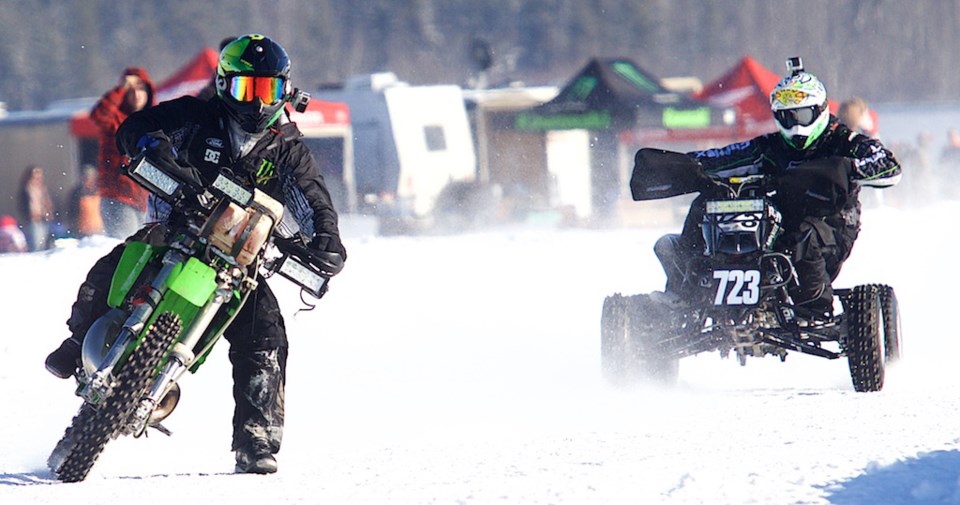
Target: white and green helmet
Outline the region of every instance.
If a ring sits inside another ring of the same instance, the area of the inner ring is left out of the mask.
[[[812,74],[801,71],[782,79],[771,93],[770,98],[772,111],[780,132],[788,143],[796,149],[805,149],[814,143],[825,130],[829,122],[829,113],[826,89],[819,79]]]

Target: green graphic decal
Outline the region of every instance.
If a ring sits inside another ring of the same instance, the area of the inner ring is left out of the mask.
[[[271,179],[275,176],[274,163],[268,160],[263,160],[259,168],[256,173],[255,178],[255,184],[259,186]]]
[[[529,113],[522,113],[517,115],[515,125],[517,129],[538,131],[549,130],[576,129],[599,130],[609,128],[612,122],[609,111],[594,111],[581,114],[563,114],[547,116]]]
[[[625,62],[617,62],[612,64],[612,69],[635,86],[650,93],[657,93],[661,92],[659,85],[646,78],[637,68],[630,64]]]
[[[683,129],[704,128],[710,126],[710,109],[706,107],[685,110],[670,108],[669,107],[663,110],[662,121],[664,127],[674,129]]]

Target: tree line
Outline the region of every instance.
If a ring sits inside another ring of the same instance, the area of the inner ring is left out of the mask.
[[[891,0],[538,0],[276,0],[269,2],[255,0],[119,2],[115,0],[0,0],[0,98],[10,110],[40,109],[57,99],[98,96],[115,84],[125,66],[144,66],[157,81],[166,78],[203,47],[216,47],[225,36],[254,32],[270,35],[286,47],[293,60],[296,86],[309,90],[359,74],[389,70],[411,84],[446,83],[473,84],[482,65],[474,55],[478,44],[490,50],[486,82],[495,85],[517,81],[533,85],[561,85],[592,57],[629,57],[657,77],[696,76],[705,82],[714,79],[748,53],[776,73],[785,72],[784,58],[799,55],[826,84],[833,97],[842,100],[855,94],[873,102],[954,101],[955,74],[959,63],[960,2],[941,0],[906,2]]]

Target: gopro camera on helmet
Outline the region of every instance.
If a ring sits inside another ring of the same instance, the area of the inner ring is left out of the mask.
[[[795,76],[804,71],[804,68],[801,57],[792,57],[787,59],[786,64],[788,70],[791,74],[791,76]]]
[[[297,88],[294,88],[290,101],[294,108],[297,112],[301,113],[305,112],[307,105],[311,98],[310,94]]]

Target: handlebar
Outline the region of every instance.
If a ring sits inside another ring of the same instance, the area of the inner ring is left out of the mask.
[[[332,277],[340,272],[344,265],[343,258],[338,254],[334,252],[322,251],[315,251],[306,246],[301,240],[294,238],[290,238],[274,237],[273,242],[282,254],[294,256],[320,271],[321,275],[328,277]]]

